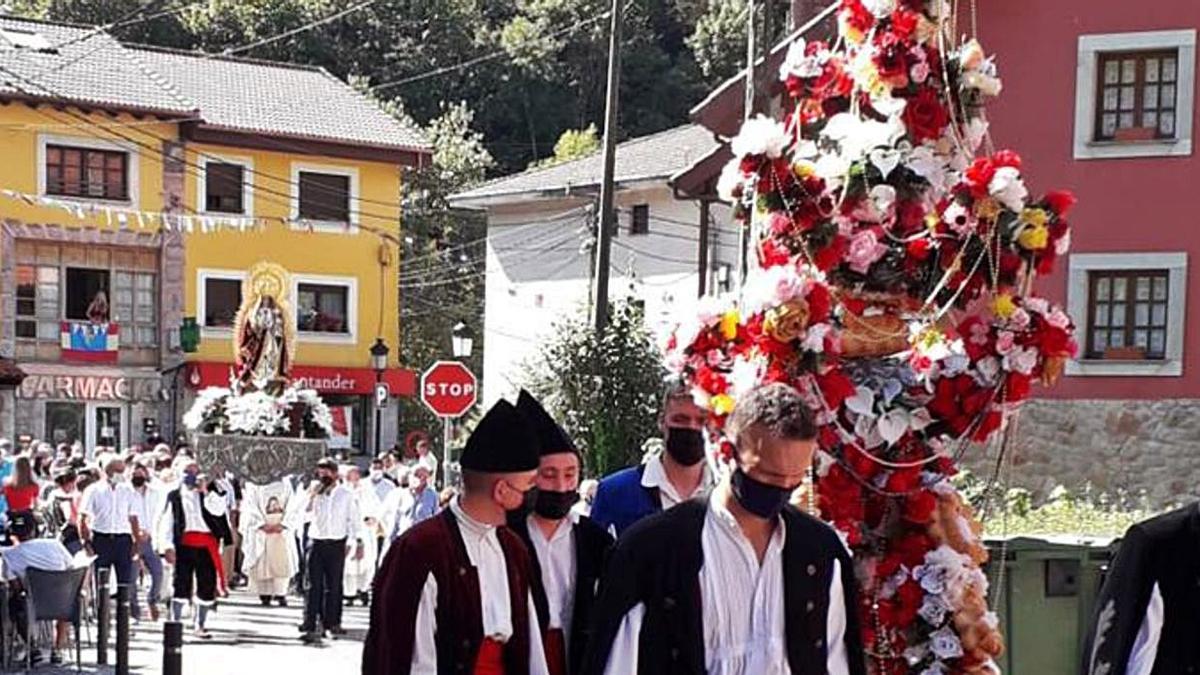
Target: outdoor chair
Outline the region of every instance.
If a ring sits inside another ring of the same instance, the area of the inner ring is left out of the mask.
[[[23,579],[26,595],[28,617],[25,636],[27,668],[32,667],[33,644],[32,639],[33,623],[40,621],[69,621],[74,629],[74,636],[77,672],[81,672],[81,618],[83,609],[82,590],[89,567],[76,567],[62,571],[50,571],[33,568],[27,569]]]

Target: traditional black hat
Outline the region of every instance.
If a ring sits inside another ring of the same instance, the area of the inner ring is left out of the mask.
[[[316,467],[322,469],[327,469],[337,471],[338,467],[337,461],[330,457],[321,457],[316,463]]]
[[[465,470],[487,473],[512,473],[536,470],[539,463],[539,448],[538,437],[531,426],[512,404],[502,399],[492,407],[478,424],[468,440],[460,460],[460,467]]]
[[[555,454],[566,452],[578,454],[578,450],[568,435],[535,398],[527,390],[522,389],[517,400],[516,408],[526,419],[538,437],[541,455]]]

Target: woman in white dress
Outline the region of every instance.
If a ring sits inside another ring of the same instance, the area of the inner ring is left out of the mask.
[[[369,593],[376,568],[377,549],[376,544],[382,507],[375,490],[369,481],[361,481],[361,470],[356,466],[345,467],[344,474],[346,484],[356,499],[361,518],[357,542],[349,542],[343,577],[343,594],[347,607],[357,598],[365,606],[369,606]]]

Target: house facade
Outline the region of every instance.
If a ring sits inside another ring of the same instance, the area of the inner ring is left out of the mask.
[[[1179,0],[1144,7],[1122,3],[1014,1],[980,4],[974,18],[965,6],[960,14],[960,32],[967,36],[977,24],[979,41],[997,60],[1004,90],[987,108],[994,145],[1016,149],[1025,160],[1023,170],[1032,193],[1061,186],[1071,189],[1080,200],[1072,215],[1072,250],[1054,275],[1039,280],[1038,293],[1066,306],[1078,326],[1080,352],[1056,387],[1039,390],[1040,398],[1027,404],[1014,431],[1010,483],[1044,496],[1057,485],[1145,497],[1155,507],[1196,498],[1200,477],[1200,355],[1187,341],[1200,329],[1200,313],[1191,310],[1200,281],[1188,268],[1200,252],[1200,239],[1192,234],[1186,197],[1200,170],[1193,144],[1196,125],[1196,28],[1200,23],[1200,4]],[[760,80],[777,99],[780,88],[775,76],[792,38],[824,39],[838,5],[812,0],[794,0],[795,33],[759,61]],[[726,82],[691,112],[694,121],[726,139],[736,133],[741,119],[744,73]],[[980,475],[991,475],[997,458],[982,447],[963,460]],[[710,176],[711,168],[697,165],[682,173],[681,179],[698,183]]]
[[[602,174],[601,155],[596,155],[495,180],[454,197],[456,207],[485,209],[488,221],[485,297],[483,398],[486,406],[502,396],[514,397],[539,349],[562,318],[589,311],[595,264],[592,256],[599,185]],[[616,152],[616,192],[617,226],[611,249],[610,299],[633,298],[643,305],[648,330],[654,335],[668,326],[679,304],[695,300],[703,277],[705,289],[718,292],[736,287],[737,233],[725,205],[696,202],[673,185],[673,176],[719,147],[709,131],[693,124],[619,143]],[[701,264],[702,221],[706,242],[705,262]]]
[[[368,350],[378,337],[398,352],[397,290],[401,171],[429,154],[420,135],[320,69],[127,46],[91,29],[0,16],[0,147],[6,160],[0,169],[0,355],[13,358],[28,376],[17,391],[0,393],[0,436],[23,434],[53,442],[81,441],[88,447],[137,443],[152,425],[166,437],[182,429],[178,421],[200,387],[228,385],[233,356],[233,323],[247,269],[259,262],[277,263],[291,276],[286,293],[295,312],[297,342],[292,377],[319,391],[335,410],[335,446],[372,450],[375,375]],[[394,362],[383,375],[395,397],[414,393],[414,376]],[[394,397],[380,429],[383,438],[395,437]]]

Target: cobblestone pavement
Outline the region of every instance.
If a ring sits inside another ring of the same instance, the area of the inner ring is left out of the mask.
[[[209,641],[196,640],[186,628],[183,655],[183,674],[188,675],[292,675],[308,673],[337,674],[359,672],[361,649],[368,622],[368,610],[358,605],[346,609],[343,622],[350,634],[337,640],[327,639],[319,646],[307,646],[300,643],[297,625],[301,622],[302,603],[296,596],[289,597],[290,608],[262,607],[255,596],[236,591],[209,618],[208,626],[213,636]],[[144,621],[134,625],[130,654],[131,673],[162,673],[162,624]],[[113,666],[97,666],[94,629],[91,643],[84,633],[83,672],[96,675],[114,673]],[[72,660],[68,665],[35,667],[32,672],[44,675],[68,675],[76,671]],[[115,648],[110,644],[109,663],[115,663]]]

